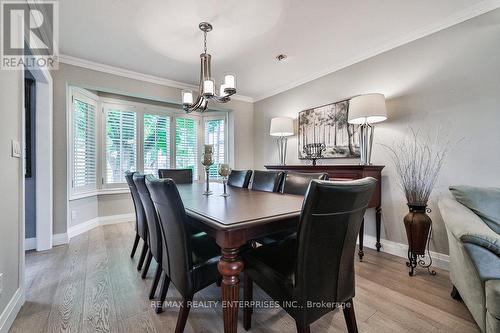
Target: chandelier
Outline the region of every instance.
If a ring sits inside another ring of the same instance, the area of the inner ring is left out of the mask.
[[[188,113],[196,110],[205,111],[209,100],[212,100],[221,103],[226,103],[230,100],[230,96],[236,94],[236,79],[234,74],[225,73],[224,80],[220,85],[219,94],[217,94],[213,77],[211,75],[211,55],[207,53],[207,33],[211,31],[213,28],[211,24],[206,22],[201,22],[198,27],[204,33],[204,53],[200,54],[201,66],[199,88],[199,92],[196,101],[192,90],[182,90],[182,103],[184,111]]]

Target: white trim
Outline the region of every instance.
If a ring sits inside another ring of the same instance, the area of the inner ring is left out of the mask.
[[[32,238],[26,238],[24,243],[25,249],[23,250],[27,251],[36,249],[37,239],[38,238],[34,237]]]
[[[68,229],[68,240],[76,236],[91,230],[99,226],[122,223],[131,222],[135,220],[135,214],[121,214],[119,215],[105,216],[101,217],[97,217],[87,221],[78,224],[69,228]]]
[[[381,239],[381,251],[387,253],[400,257],[407,258],[408,245],[391,241],[385,239]],[[444,254],[432,251],[430,251],[433,261],[433,266],[437,267],[442,269],[449,270],[449,255]],[[364,234],[364,247],[375,249],[376,237]]]
[[[11,327],[21,308],[25,301],[24,289],[18,288],[14,294],[4,310],[0,315],[0,333],[7,333]],[[23,255],[24,257],[24,252]]]
[[[54,234],[53,237],[53,246],[57,246],[66,244],[70,241],[69,240],[67,233],[61,233],[59,234]]]
[[[475,17],[496,9],[500,7],[500,0],[486,0],[478,3],[443,19],[435,23],[409,33],[402,37],[376,47],[376,48],[366,51],[363,55],[356,56],[339,63],[335,64],[315,73],[305,76],[302,78],[253,98],[254,103],[286,91],[324,76],[383,53],[414,41],[432,34],[458,24]]]
[[[60,54],[57,60],[61,63],[67,64],[84,68],[110,74],[156,84],[175,88],[184,89],[196,90],[197,86],[156,76],[151,75],[104,64],[79,58],[67,55]],[[236,94],[230,98],[232,99],[252,103],[254,102],[253,98],[246,96]]]

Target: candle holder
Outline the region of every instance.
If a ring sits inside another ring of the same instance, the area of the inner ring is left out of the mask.
[[[220,195],[223,197],[227,197],[231,195],[228,193],[227,192],[227,186],[228,176],[230,175],[231,171],[231,169],[228,164],[220,164],[218,170],[219,176],[220,174],[223,178],[222,177],[223,185],[223,194]]]
[[[214,164],[213,155],[213,145],[206,144],[205,146],[204,144],[204,152],[202,155],[201,164],[205,167],[206,177],[206,189],[204,193],[202,194],[207,196],[212,194],[212,192],[209,187],[209,168]]]

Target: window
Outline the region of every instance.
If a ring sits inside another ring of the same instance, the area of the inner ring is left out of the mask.
[[[210,179],[219,179],[218,164],[228,162],[228,115],[222,112],[192,113],[187,115],[181,110],[167,106],[150,104],[99,96],[82,88],[70,87],[71,99],[68,100],[68,132],[70,136],[67,147],[69,171],[68,177],[70,200],[102,193],[118,193],[128,188],[125,177],[126,171],[137,171],[147,174],[158,175],[158,169],[167,168],[188,168],[193,170],[193,180],[204,179],[204,169],[201,165],[201,150],[204,143],[214,144],[214,165],[209,168]]]
[[[176,118],[175,138],[176,168],[188,168],[193,170],[193,177],[197,180],[197,167],[199,162],[197,154],[198,150],[198,144],[197,121],[191,118]]]
[[[72,116],[71,114],[72,126],[71,130],[73,135],[72,142],[72,192],[77,193],[92,190],[96,188],[97,171],[96,137],[96,111],[97,105],[96,101],[91,99],[84,95],[79,93],[74,93],[72,100]]]
[[[144,173],[156,175],[158,174],[158,169],[170,167],[170,117],[157,115],[145,114],[144,117],[143,147],[144,151]]]
[[[219,179],[221,178],[218,173],[218,165],[221,163],[225,163],[226,160],[225,155],[225,118],[218,119],[210,118],[205,118],[204,123],[205,135],[204,142],[207,144],[214,144],[214,164],[209,168],[209,172],[210,178],[215,179]]]
[[[106,184],[121,184],[126,183],[125,176],[125,171],[136,171],[137,143],[137,124],[136,113],[116,106],[106,106],[105,123],[105,138],[106,145],[105,149],[106,159]]]

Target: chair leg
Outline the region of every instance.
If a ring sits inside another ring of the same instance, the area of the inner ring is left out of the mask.
[[[355,312],[352,300],[353,299],[346,301],[343,310],[347,328],[349,333],[358,333],[357,325],[355,316]]]
[[[149,250],[146,242],[144,242],[141,253],[138,263],[137,268],[138,272],[139,271],[141,270],[147,253],[148,251]]]
[[[153,281],[150,291],[149,298],[150,300],[154,299],[156,292],[157,287],[161,277],[162,272],[162,268],[160,264],[158,264],[157,267],[154,280]]]
[[[135,236],[135,238],[132,250],[130,257],[133,258],[135,254],[139,241],[140,237],[137,233]]]
[[[296,321],[297,333],[308,333],[312,332],[310,330],[310,325],[299,325]]]
[[[159,303],[156,308],[156,313],[160,314],[163,310],[163,304],[165,300],[168,290],[170,282],[170,279],[167,274],[164,274],[164,277],[160,292]]]
[[[192,300],[192,297],[187,297],[189,298],[184,298],[182,303],[180,307],[180,311],[178,316],[177,325],[176,323],[175,333],[183,333],[186,325],[190,309],[190,304]]]
[[[152,259],[152,255],[151,251],[148,251],[147,257],[146,259],[144,268],[141,275],[141,278],[144,279],[146,278],[148,272]]]
[[[243,325],[245,330],[247,331],[251,329],[251,320],[252,316],[253,308],[251,305],[251,303],[253,299],[253,282],[249,276],[247,275],[249,274],[244,273],[244,294]]]
[[[463,300],[462,299],[461,296],[459,292],[454,285],[451,292],[451,297],[456,300],[459,301]]]

